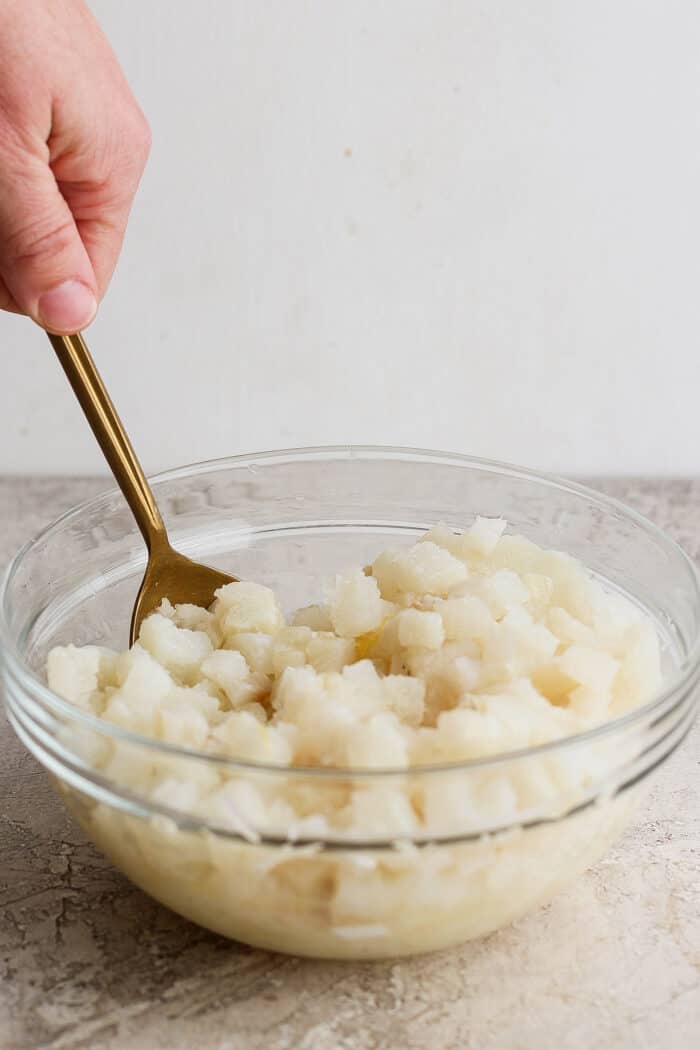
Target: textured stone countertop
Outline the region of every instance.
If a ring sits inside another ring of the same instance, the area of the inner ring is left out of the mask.
[[[183,921],[136,890],[96,852],[64,812],[37,763],[20,746],[3,718],[0,724],[2,814],[0,828],[0,1049],[13,1050],[334,1050],[586,1050],[600,1045],[608,1050],[687,1050],[700,1044],[700,733],[697,728],[660,774],[647,805],[607,857],[549,905],[497,934],[450,952],[406,961],[358,964],[314,962],[265,953],[232,943]],[[0,479],[0,563],[47,520],[106,484],[90,480]],[[632,504],[664,527],[696,558],[700,553],[700,481],[609,481],[599,486]]]

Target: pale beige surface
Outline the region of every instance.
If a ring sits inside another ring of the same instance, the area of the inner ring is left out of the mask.
[[[135,890],[89,846],[49,789],[45,775],[0,722],[2,815],[0,826],[0,1050],[187,1050],[446,1050],[585,1050],[600,1045],[609,1050],[688,1050],[700,1040],[700,729],[662,771],[646,808],[611,854],[552,904],[501,933],[449,953],[397,963],[349,964],[303,961],[258,952],[224,941],[182,921]],[[0,480],[0,559],[2,563],[26,537],[66,507],[104,486],[100,481]],[[636,506],[672,533],[696,558],[700,552],[700,482],[608,482],[603,487]]]

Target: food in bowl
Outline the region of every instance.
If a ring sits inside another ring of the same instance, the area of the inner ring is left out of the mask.
[[[121,655],[99,646],[59,646],[48,655],[48,680],[53,691],[125,735],[69,734],[89,767],[168,813],[145,821],[103,805],[90,809],[90,834],[134,879],[177,910],[220,932],[266,947],[312,955],[369,957],[431,950],[497,928],[548,895],[601,851],[625,818],[633,793],[615,797],[614,773],[636,740],[593,739],[585,749],[547,747],[578,736],[649,701],[662,680],[659,639],[652,621],[628,599],[601,584],[574,559],[507,532],[503,520],[479,518],[463,534],[436,526],[413,546],[381,551],[368,568],[344,571],[329,584],[325,601],[285,616],[273,591],[252,581],[222,587],[211,609],[165,603],[144,622],[137,645]],[[193,817],[229,836],[214,837],[190,829]],[[163,743],[161,751],[142,749],[134,733]],[[577,806],[583,811],[563,825],[556,819]]]

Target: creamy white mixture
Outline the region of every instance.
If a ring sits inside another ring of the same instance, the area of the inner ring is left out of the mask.
[[[541,879],[516,901],[504,898],[493,863],[522,881],[540,846],[518,839],[483,848],[477,868],[459,852],[476,846],[416,850],[405,843],[414,839],[499,827],[540,814],[553,816],[602,780],[620,759],[605,742],[476,770],[431,774],[419,767],[480,758],[569,737],[642,704],[658,690],[661,679],[658,636],[652,623],[626,599],[601,587],[574,559],[505,533],[505,522],[480,518],[462,535],[437,526],[412,547],[383,551],[369,568],[344,572],[328,585],[325,603],[297,611],[287,623],[273,591],[253,582],[232,583],[219,590],[212,609],[166,603],[143,623],[138,644],[122,655],[99,647],[59,647],[48,655],[48,684],[63,697],[114,725],[197,751],[281,767],[273,776],[170,755],[151,756],[134,746],[72,731],[71,745],[108,778],[160,804],[240,835],[247,841],[211,843],[204,864],[200,840],[161,817],[150,823],[98,806],[88,819],[92,834],[131,876],[168,904],[216,930],[270,947],[325,955],[376,955],[425,950],[497,927],[552,888],[557,878]],[[257,844],[266,833],[306,840],[398,839],[395,852],[323,855],[313,847],[272,848]],[[321,779],[292,772],[301,768],[405,770],[406,776]],[[586,842],[572,851],[572,872],[596,850],[588,837],[611,826],[611,815],[600,809],[586,817]],[[419,901],[434,919],[418,924],[404,913]],[[159,865],[156,857],[169,855],[163,836],[175,837],[177,859]],[[299,927],[290,933],[289,906],[296,909]],[[195,868],[199,899],[192,900]],[[545,832],[565,835],[564,824]]]

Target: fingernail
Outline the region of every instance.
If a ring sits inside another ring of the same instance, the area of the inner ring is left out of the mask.
[[[92,291],[79,280],[68,280],[42,295],[39,300],[37,308],[40,322],[45,329],[61,333],[74,333],[87,326],[94,318],[97,308],[97,301]]]

